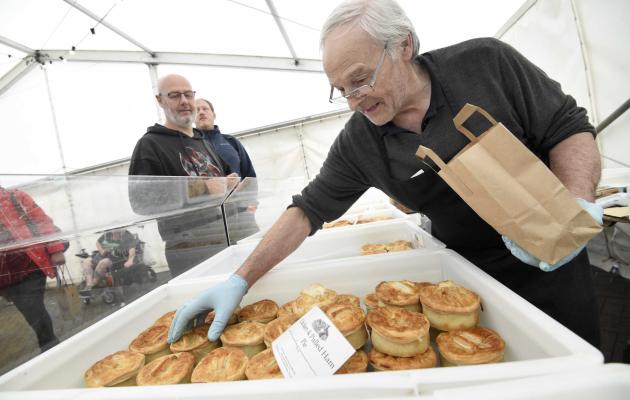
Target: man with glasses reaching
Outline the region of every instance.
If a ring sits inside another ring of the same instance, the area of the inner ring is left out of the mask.
[[[560,86],[510,46],[494,39],[476,39],[419,55],[419,42],[411,22],[394,0],[350,0],[338,5],[324,24],[321,35],[323,65],[331,86],[329,101],[345,101],[354,112],[333,144],[318,176],[306,186],[237,271],[227,280],[202,292],[178,310],[167,339],[172,342],[180,336],[189,320],[205,309],[215,309],[215,319],[208,333],[209,340],[216,340],[244,293],[264,274],[294,251],[308,235],[314,234],[324,222],[337,219],[370,187],[377,187],[402,204],[429,217],[432,223],[432,233],[451,248],[582,337],[597,346],[599,341],[599,325],[587,254],[583,249],[564,260],[566,265],[544,265],[518,248],[479,217],[442,179],[414,155],[420,144],[432,149],[447,162],[468,143],[454,126],[452,119],[467,102],[480,106],[500,121],[546,163],[591,215],[601,223],[602,209],[592,203],[600,169],[600,160],[591,125],[584,109],[577,106],[575,100],[561,91]],[[482,133],[479,121],[471,121],[473,130]],[[424,173],[415,175],[420,168]]]
[[[158,83],[159,92],[155,97],[165,116],[165,125],[155,124],[147,128],[147,132],[137,142],[130,162],[129,175],[216,177],[234,176],[228,164],[204,141],[202,132],[192,127],[196,117],[195,94],[189,81],[183,76],[172,74],[161,78]],[[165,242],[165,254],[172,276],[176,276],[221,250],[222,246],[216,239],[222,240],[224,236],[220,213],[205,209],[172,217],[161,218],[157,223],[162,238]],[[156,201],[164,201],[150,196],[142,191],[139,184],[137,188],[130,187],[130,198],[135,211],[141,213],[150,211]],[[221,182],[216,183],[209,180],[207,184],[207,192],[211,194],[221,190]]]

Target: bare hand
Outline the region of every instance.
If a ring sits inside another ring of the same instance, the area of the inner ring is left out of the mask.
[[[133,264],[133,260],[128,260],[123,264],[125,268],[130,268]]]

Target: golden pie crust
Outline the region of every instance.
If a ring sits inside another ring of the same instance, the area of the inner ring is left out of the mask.
[[[426,285],[420,288],[420,298],[423,312],[429,319],[433,328],[445,331],[464,329],[476,326],[479,322],[480,302],[479,296],[475,293],[450,281],[444,281],[434,285]]]
[[[277,314],[278,318],[290,316],[295,316],[300,317],[307,313],[310,309],[316,305],[315,299],[308,297],[302,297],[298,303],[298,299],[295,299],[284,304],[280,307]]]
[[[366,353],[362,350],[357,350],[334,374],[345,374],[366,372],[368,365],[368,357]]]
[[[169,354],[158,358],[141,368],[136,379],[139,386],[177,384],[190,382],[190,378],[196,358],[191,353],[185,352],[179,352],[181,353]]]
[[[359,297],[356,296],[351,294],[338,294],[336,300],[335,299],[335,304],[345,304],[352,305],[358,307],[360,307],[360,301]]]
[[[221,341],[224,346],[244,346],[255,345],[263,343],[263,337],[265,328],[265,324],[251,321],[245,321],[226,327],[220,337]]]
[[[335,228],[336,227],[348,226],[353,225],[353,222],[348,220],[342,219],[344,220],[340,220],[328,223],[324,223],[323,225],[323,229]]]
[[[227,325],[231,325],[237,323],[238,321],[238,317],[237,315],[240,310],[240,306],[237,306],[233,313],[230,317],[227,323]],[[207,315],[204,322],[206,324],[211,324],[214,319],[215,315],[215,310],[211,310]]]
[[[387,216],[374,216],[370,217],[364,217],[359,219],[356,223],[357,224],[361,224],[375,222],[393,219],[393,217]]]
[[[207,337],[209,326],[207,325],[203,325],[193,329],[193,330],[187,332],[177,341],[171,344],[170,347],[171,352],[175,353],[180,352],[191,352],[198,363],[206,354],[220,346],[220,341],[209,341]]]
[[[246,368],[245,373],[248,380],[269,379],[276,379],[284,377],[275,359],[272,349],[270,348],[257,354],[250,359]]]
[[[365,321],[366,317],[362,309],[353,305],[339,304],[333,304],[325,308],[325,312],[333,323],[341,332],[354,348],[356,350],[364,346],[367,341],[368,337]]]
[[[265,325],[264,333],[263,338],[266,346],[270,348],[273,341],[279,337],[283,333],[300,318],[297,315],[289,314],[285,316],[279,317]]]
[[[388,252],[396,252],[401,251],[412,250],[413,248],[412,242],[405,240],[398,240],[387,244],[386,247]]]
[[[401,308],[385,306],[386,307],[380,307],[370,311],[367,316],[367,323],[371,326],[373,330],[389,340],[400,343],[405,343],[410,342],[427,335],[429,328],[429,322],[423,314],[409,311]]]
[[[375,293],[379,300],[380,300],[387,305],[391,305],[400,307],[409,306],[416,306],[416,311],[418,311],[417,306],[419,305],[420,293],[419,288],[416,283],[408,280],[403,280],[399,281],[387,281],[381,282],[376,286]]]
[[[456,284],[451,281],[444,281],[434,285],[425,285],[420,290],[420,299],[423,304],[437,311],[449,313],[465,313],[474,311],[478,309],[480,304],[480,297],[472,291]]]
[[[168,327],[170,327],[174,318],[176,311],[177,310],[173,310],[166,313],[156,320],[153,324],[154,325],[164,325]]]
[[[491,363],[501,361],[503,358],[505,347],[505,343],[498,333],[488,328],[482,327],[476,327],[467,329],[440,333],[435,339],[443,361],[448,365],[467,365]]]
[[[84,380],[87,387],[96,387],[113,386],[119,384],[136,376],[138,372],[145,362],[145,357],[142,353],[127,351],[119,351],[109,355],[93,364],[84,374]]]
[[[209,353],[197,364],[192,373],[191,382],[193,383],[242,380],[245,379],[245,372],[248,362],[248,358],[242,349],[235,347],[222,347],[214,350]]]
[[[252,321],[256,322],[267,323],[276,318],[279,308],[277,304],[273,301],[268,299],[264,299],[244,307],[238,311],[237,315],[240,322],[245,321]]]
[[[138,352],[147,355],[152,355],[168,348],[167,338],[169,329],[169,326],[161,325],[152,325],[141,333],[130,343],[129,348],[130,351]]]
[[[436,367],[437,363],[437,357],[430,345],[423,353],[410,357],[401,357],[393,356],[380,352],[375,349],[371,349],[367,356],[374,369],[378,371],[388,371],[431,368]]]
[[[364,301],[365,304],[368,312],[375,308],[383,306],[383,304],[379,299],[375,293],[369,293],[369,294],[365,296]]]
[[[388,252],[387,247],[385,244],[365,244],[361,246],[361,255],[381,254],[386,253]]]
[[[335,303],[337,297],[337,293],[334,290],[328,289],[320,284],[316,283],[306,288],[301,290],[300,295],[296,300],[299,303],[304,300],[307,303],[311,303],[313,298],[315,303],[320,307]]]

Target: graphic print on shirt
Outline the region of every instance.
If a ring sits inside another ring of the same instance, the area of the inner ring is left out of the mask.
[[[222,175],[220,171],[211,161],[209,156],[190,147],[185,147],[186,155],[180,154],[180,161],[183,168],[189,176],[220,176]]]

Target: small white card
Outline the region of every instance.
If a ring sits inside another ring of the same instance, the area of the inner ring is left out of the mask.
[[[355,350],[319,307],[314,307],[281,335],[272,343],[272,350],[279,367],[285,378],[325,376],[332,375],[354,354]]]

